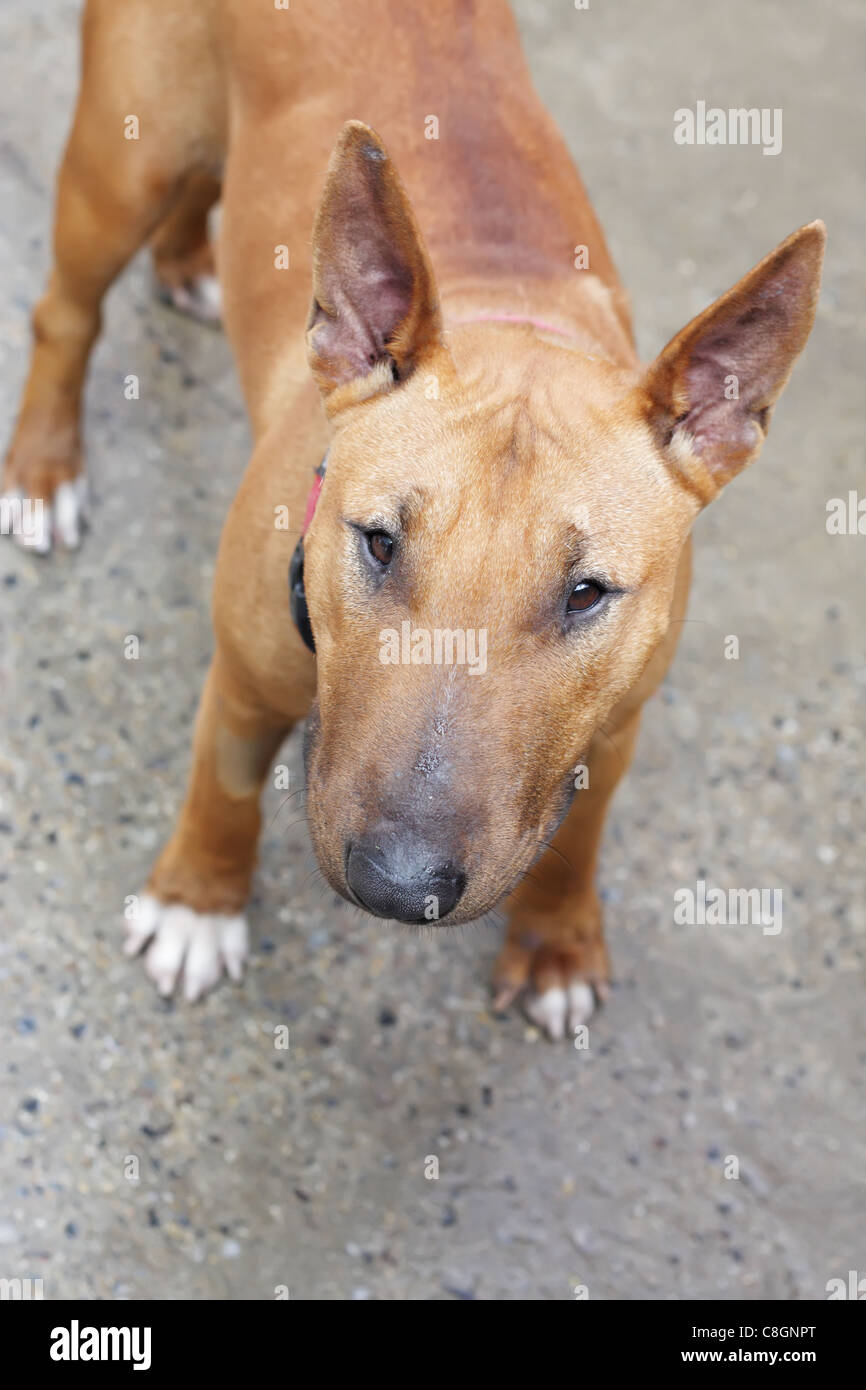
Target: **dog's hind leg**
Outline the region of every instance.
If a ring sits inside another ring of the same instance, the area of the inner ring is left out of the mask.
[[[173,834],[156,863],[145,893],[131,904],[127,921],[127,953],[136,954],[146,946],[145,965],[162,994],[170,995],[180,980],[187,1000],[194,1001],[210,989],[226,970],[233,979],[240,979],[247,954],[247,929],[243,911],[253,872],[261,820],[259,798],[273,759],[292,725],[251,705],[247,693],[239,691],[218,651],[204,686],[196,723],[192,769],[184,805]]]
[[[220,320],[220,295],[213,250],[208,233],[208,214],[220,197],[220,180],[208,170],[190,171],[173,207],[151,238],[151,248],[159,298],[176,309],[204,322],[217,324]]]
[[[168,0],[141,0],[117,6],[113,0],[90,0],[84,17],[81,86],[72,128],[57,180],[52,268],[46,292],[34,311],[32,358],[19,415],[2,473],[0,492],[17,500],[34,522],[15,538],[34,549],[46,552],[55,539],[69,548],[78,544],[84,497],[80,436],[81,395],[90,352],[99,330],[102,299],[115,278],[169,212],[190,168],[220,158],[221,114],[215,76],[210,77],[205,12],[193,5],[188,17],[172,15]],[[195,83],[184,82],[185,68],[196,71]]]

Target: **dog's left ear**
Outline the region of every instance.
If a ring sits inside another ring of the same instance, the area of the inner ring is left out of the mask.
[[[730,290],[675,336],[648,370],[643,383],[646,413],[671,465],[703,505],[756,456],[764,440],[772,410],[809,335],[815,317],[826,233],[823,222],[815,221],[791,235]]]
[[[313,242],[313,302],[307,329],[308,358],[315,380],[326,399],[340,387],[353,387],[329,401],[329,408],[377,394],[409,375],[426,353],[441,342],[441,321],[432,269],[405,190],[379,137],[367,126],[354,120],[343,128],[332,155],[314,227]]]

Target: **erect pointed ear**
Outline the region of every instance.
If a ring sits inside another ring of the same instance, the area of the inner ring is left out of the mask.
[[[643,386],[648,398],[646,409],[655,433],[671,463],[702,504],[710,501],[725,483],[755,458],[764,440],[772,410],[809,335],[816,311],[826,230],[818,220],[792,234],[730,290],[677,334],[647,371]]]
[[[379,393],[410,374],[423,356],[441,341],[441,323],[434,277],[407,195],[379,137],[366,125],[355,121],[345,124],[331,158],[313,233],[313,302],[307,329],[308,358],[314,376],[324,396],[351,384],[354,389],[329,403],[331,407]]]

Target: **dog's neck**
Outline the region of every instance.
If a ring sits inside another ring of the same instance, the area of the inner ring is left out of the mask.
[[[578,335],[569,329],[563,328],[539,318],[532,316],[510,313],[492,311],[479,313],[468,318],[452,320],[452,326],[456,327],[478,323],[502,323],[530,327],[540,332],[559,337],[564,337],[574,341],[578,341]]]
[[[575,271],[573,280],[565,281],[519,277],[449,285],[442,290],[442,309],[446,333],[455,330],[489,326],[528,331],[558,340],[561,345],[602,357],[624,367],[635,367],[637,362],[625,295],[618,287],[604,284],[599,277],[587,271]]]

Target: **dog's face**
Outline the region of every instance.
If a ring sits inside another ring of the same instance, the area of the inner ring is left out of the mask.
[[[335,426],[325,487],[305,544],[306,591],[317,648],[318,694],[307,736],[308,813],[319,862],[336,890],[379,915],[407,921],[470,921],[498,902],[536,858],[568,809],[590,740],[645,668],[667,630],[682,549],[697,511],[760,447],[770,411],[812,323],[822,236],[810,228],[791,240],[675,339],[645,375],[618,368],[526,327],[468,324],[443,337],[430,268],[401,187],[375,135],[353,124],[337,146],[316,228],[315,298],[309,332],[311,362]]]
[[[666,629],[677,564],[694,510],[663,464],[647,425],[633,416],[633,385],[610,368],[522,332],[480,328],[453,335],[450,360],[431,361],[399,389],[352,409],[335,433],[324,492],[306,543],[307,593],[317,645],[319,696],[308,749],[308,808],[319,860],[333,883],[384,915],[423,920],[425,912],[467,921],[494,904],[536,857],[571,802],[578,766],[593,734],[640,673]],[[367,884],[372,871],[350,859],[369,845],[372,858],[418,868],[415,894]],[[434,378],[440,398],[426,398]]]

